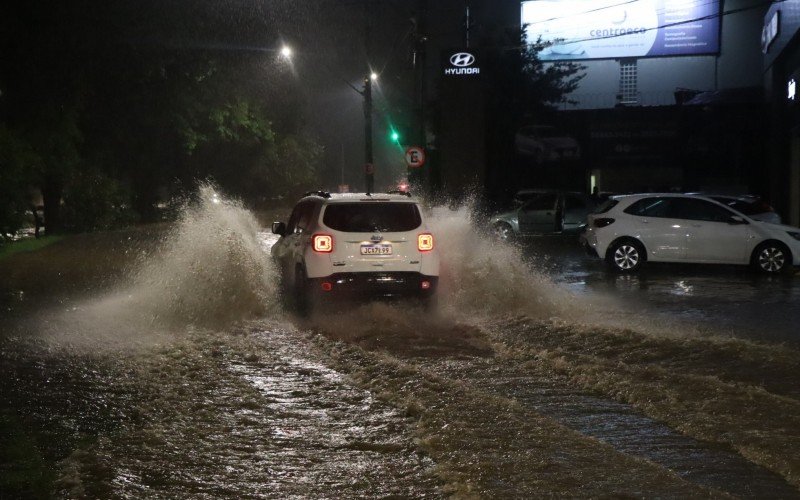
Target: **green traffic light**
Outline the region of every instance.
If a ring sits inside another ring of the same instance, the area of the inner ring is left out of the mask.
[[[391,132],[391,137],[392,141],[397,142],[398,142],[400,137],[398,132],[394,131]]]

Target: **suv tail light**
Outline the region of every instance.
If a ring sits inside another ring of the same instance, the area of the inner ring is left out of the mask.
[[[333,238],[331,235],[323,234],[316,234],[312,236],[312,240],[313,250],[320,253],[331,253],[333,250]]]
[[[594,226],[598,228],[602,228],[607,226],[615,222],[615,219],[611,218],[597,218],[595,219],[594,220]]]
[[[434,246],[434,242],[433,235],[429,233],[423,233],[418,235],[418,250],[422,252],[429,251],[433,250]]]

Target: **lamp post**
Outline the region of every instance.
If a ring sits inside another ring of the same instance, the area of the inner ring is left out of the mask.
[[[377,80],[378,75],[374,72],[364,78],[364,88],[362,94],[364,98],[365,137],[365,193],[371,193],[374,189],[374,166],[372,134],[372,82]]]

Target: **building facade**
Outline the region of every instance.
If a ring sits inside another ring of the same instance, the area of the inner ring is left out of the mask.
[[[763,19],[762,42],[764,57],[763,79],[769,114],[769,135],[765,174],[770,179],[769,188],[772,196],[779,201],[779,211],[783,213],[787,222],[795,226],[800,225],[800,105],[797,93],[797,83],[800,79],[800,0],[784,0],[779,2],[773,2]]]

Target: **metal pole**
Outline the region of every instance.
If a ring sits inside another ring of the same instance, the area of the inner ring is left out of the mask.
[[[465,21],[466,35],[465,40],[466,44],[466,48],[469,48],[470,44],[470,30],[471,26],[470,25],[471,23],[469,6],[466,6],[466,14]]]
[[[417,109],[415,138],[417,145],[425,149],[427,145],[425,125],[425,96],[426,44],[427,40],[426,35],[427,0],[417,0],[417,16],[415,24],[415,42],[414,63],[415,81],[414,96]],[[412,191],[422,191],[426,188],[423,169],[407,167],[407,180]]]
[[[366,193],[371,193],[374,189],[374,173],[373,154],[372,131],[372,82],[369,74],[364,80],[364,88],[363,92],[364,98],[365,139],[365,188]]]
[[[374,167],[373,154],[372,131],[372,75],[370,71],[365,77],[363,94],[364,98],[365,140],[365,192],[368,194],[374,190]],[[364,45],[368,64],[371,60],[370,33],[370,23],[369,0],[364,0],[363,6],[364,10]]]

